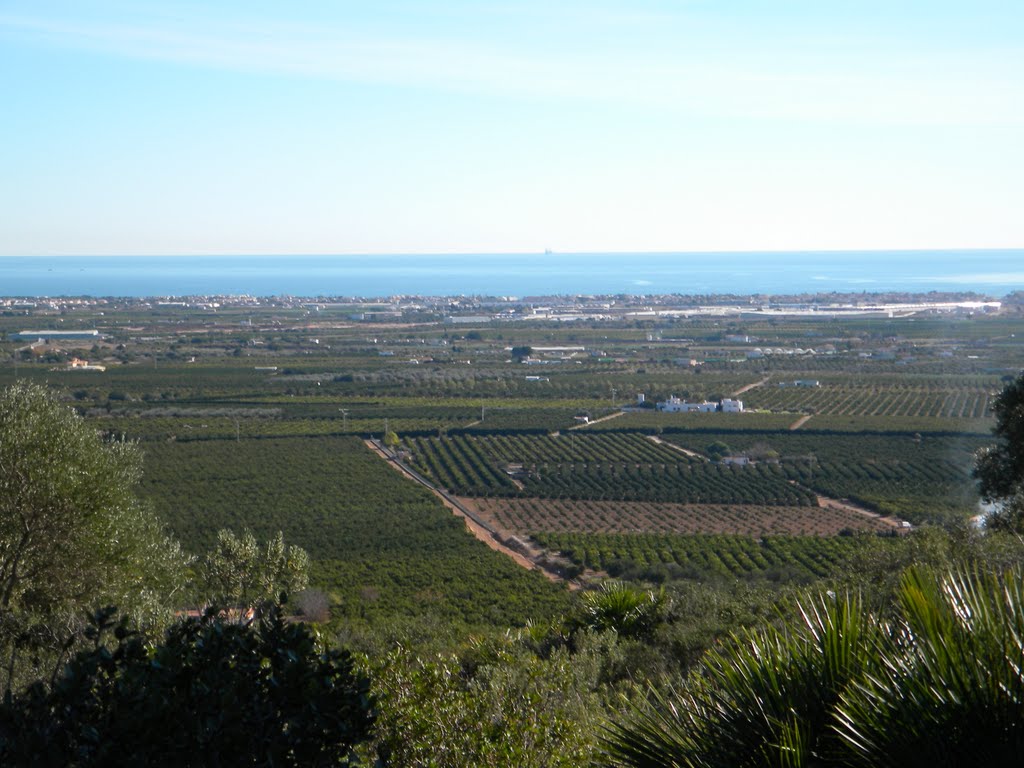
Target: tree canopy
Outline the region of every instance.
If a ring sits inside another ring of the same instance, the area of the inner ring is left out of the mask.
[[[54,766],[164,765],[171,766],[311,766],[348,764],[354,748],[367,738],[373,715],[368,678],[358,672],[348,651],[325,649],[306,625],[285,621],[279,606],[274,606],[253,626],[220,620],[212,611],[203,618],[175,622],[156,646],[128,628],[126,622],[114,625],[112,608],[96,612],[85,632],[93,646],[77,653],[52,687],[37,683],[22,694],[0,703],[0,759],[4,764]]]
[[[990,516],[990,526],[1020,530],[1024,525],[1024,372],[1007,384],[994,401],[992,409],[997,421],[992,433],[1001,441],[997,444],[983,449],[977,453],[974,475],[979,482],[979,490],[986,501],[998,503],[1000,508]]]
[[[169,595],[182,585],[187,560],[176,541],[169,536],[156,516],[134,494],[142,462],[135,444],[103,440],[94,428],[42,386],[21,382],[0,392],[0,615],[3,619],[0,645],[29,627],[48,628],[55,641],[70,617],[103,603],[115,603],[140,622],[170,611]]]
[[[296,546],[286,547],[282,531],[262,548],[251,531],[245,531],[240,538],[228,529],[219,531],[216,547],[206,558],[205,574],[209,599],[219,607],[244,609],[256,607],[263,603],[273,602],[281,592],[292,594],[302,591],[308,584],[309,556],[304,550]]]

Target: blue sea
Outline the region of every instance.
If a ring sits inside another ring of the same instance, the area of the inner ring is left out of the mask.
[[[55,296],[170,296],[213,295],[379,297],[404,294],[448,296],[524,296],[590,294],[790,294],[810,292],[971,291],[998,298],[1014,290],[1024,290],[1024,249],[1006,250],[675,253],[591,253],[346,255],[212,256],[110,256],[0,257],[0,296],[34,297]]]

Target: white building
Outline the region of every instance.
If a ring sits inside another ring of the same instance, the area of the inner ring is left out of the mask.
[[[705,401],[700,403],[695,403],[687,402],[673,395],[665,401],[659,402],[656,405],[657,410],[664,412],[681,412],[685,413],[692,412],[715,412],[718,408],[717,403]]]
[[[721,401],[721,410],[724,412],[738,413],[743,411],[743,405],[742,401],[733,399],[726,398]]]
[[[728,465],[747,466],[752,463],[748,456],[726,456],[721,459],[721,463]]]

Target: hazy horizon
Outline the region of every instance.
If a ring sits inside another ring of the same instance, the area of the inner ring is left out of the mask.
[[[958,251],[739,252],[583,253],[453,254],[335,255],[165,256],[138,257],[110,256],[0,257],[0,292],[14,296],[80,295],[105,296],[201,295],[387,296],[408,294],[442,296],[472,295],[671,294],[784,294],[815,292],[975,292],[996,297],[1024,288],[1024,250]]]

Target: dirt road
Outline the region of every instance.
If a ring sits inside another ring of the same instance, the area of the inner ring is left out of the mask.
[[[705,461],[709,461],[708,457],[694,451],[686,449],[673,443],[666,441],[655,435],[648,435],[646,438],[655,443],[684,454],[690,457]]]
[[[586,423],[578,424],[568,428],[570,430],[576,430],[585,428],[594,424],[604,422],[623,415],[624,411],[617,411],[613,413]]]
[[[507,556],[520,566],[529,570],[538,570],[550,580],[556,582],[565,582],[565,580],[556,574],[542,568],[529,558],[501,543],[496,537],[499,533],[488,528],[478,520],[474,520],[471,512],[456,500],[392,457],[381,447],[377,441],[365,440],[367,447],[383,459],[396,470],[410,479],[423,485],[433,492],[454,515],[463,519],[468,530],[479,540],[490,548]],[[578,585],[568,582],[570,589],[577,589]]]
[[[770,375],[758,381],[747,385],[733,392],[731,397],[736,397],[752,389],[760,386],[768,382],[771,377]]]
[[[841,500],[819,495],[817,497],[818,506],[821,507],[840,509],[852,512],[874,519],[878,522],[896,529],[905,530],[901,520],[884,516],[848,501]]]

